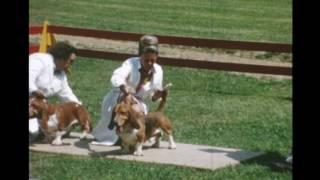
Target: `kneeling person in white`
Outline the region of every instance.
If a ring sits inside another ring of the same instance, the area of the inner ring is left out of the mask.
[[[112,111],[116,104],[119,97],[129,89],[134,89],[136,93],[135,96],[138,97],[139,103],[141,105],[144,112],[146,114],[148,110],[146,105],[145,100],[150,99],[155,100],[160,97],[162,93],[162,89],[163,71],[160,65],[156,63],[158,56],[158,39],[154,36],[149,35],[145,35],[140,39],[139,46],[139,57],[133,57],[128,59],[124,61],[122,65],[113,72],[111,79],[111,84],[113,88],[104,98],[102,103],[101,112],[101,118],[96,127],[94,128],[92,133],[96,141],[93,141],[92,144],[103,145],[114,145],[117,141],[119,137],[116,133],[116,128],[109,129],[109,125],[111,121]]]

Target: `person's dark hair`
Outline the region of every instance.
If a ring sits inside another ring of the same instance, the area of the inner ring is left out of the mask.
[[[53,56],[54,60],[67,60],[72,53],[75,53],[76,55],[76,48],[69,44],[65,42],[57,42],[48,49],[48,53],[49,53]]]

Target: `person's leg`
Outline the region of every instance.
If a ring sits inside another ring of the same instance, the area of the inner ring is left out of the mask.
[[[115,129],[110,130],[108,127],[110,123],[111,117],[112,109],[115,105],[117,100],[118,94],[119,96],[118,92],[112,91],[109,93],[104,97],[101,109],[101,119],[93,130],[92,134],[94,137],[96,141],[92,142],[99,144],[99,142],[104,142],[107,144],[114,145],[118,139],[118,137],[115,131]]]

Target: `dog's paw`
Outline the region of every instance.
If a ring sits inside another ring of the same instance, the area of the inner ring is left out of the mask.
[[[61,136],[64,138],[67,138],[71,137],[70,133],[72,132],[70,131],[65,134]]]
[[[155,143],[150,147],[155,148],[160,148],[160,144],[161,143],[157,142]]]
[[[52,142],[52,146],[53,145],[59,146],[63,144],[62,140],[60,139],[56,139]]]
[[[85,131],[83,132],[82,133],[79,138],[81,140],[87,140],[94,139],[94,136],[92,134],[88,133]]]
[[[168,148],[171,149],[176,149],[177,148],[176,144],[170,144]]]
[[[133,154],[133,155],[138,156],[143,156],[143,152],[141,151],[135,151]]]
[[[39,143],[44,144],[50,144],[52,142],[52,138],[46,137],[45,137],[39,141]]]
[[[85,140],[88,139],[86,135],[82,135],[78,138],[81,140]]]
[[[121,150],[121,154],[128,154],[130,152],[128,148],[122,148]]]

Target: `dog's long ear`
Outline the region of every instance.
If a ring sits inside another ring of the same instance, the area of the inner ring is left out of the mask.
[[[38,99],[45,99],[45,98],[44,94],[38,91],[34,91],[33,93],[32,91],[31,97],[34,97]]]
[[[45,99],[45,96],[43,94],[39,94],[38,93],[37,98],[42,99],[46,100]]]
[[[130,113],[128,115],[129,120],[131,125],[132,125],[132,127],[136,129],[140,129],[140,126],[138,122],[138,118],[140,118],[138,115],[138,113],[133,111],[134,110],[130,110]]]

